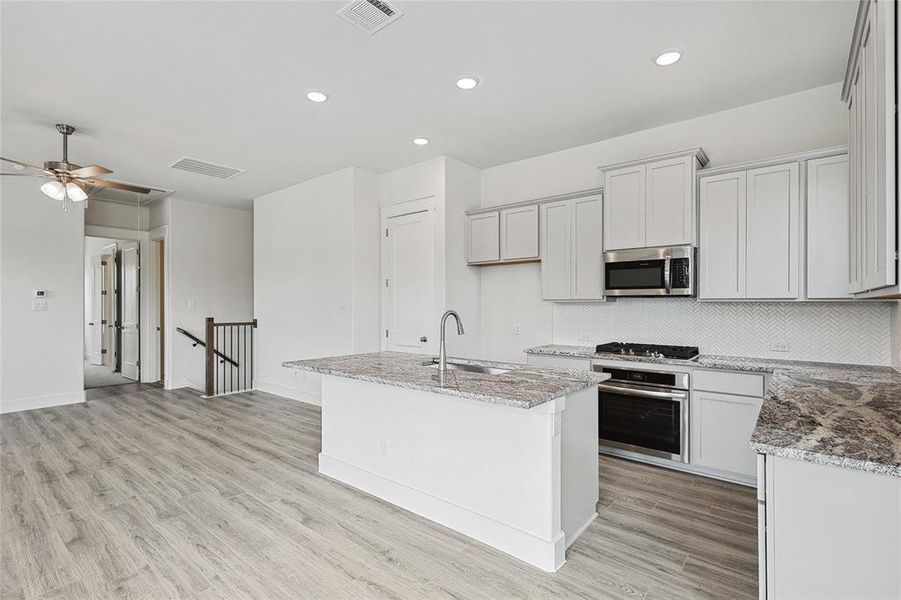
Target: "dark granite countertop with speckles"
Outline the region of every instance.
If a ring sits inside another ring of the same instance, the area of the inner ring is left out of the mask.
[[[751,439],[751,448],[758,452],[887,475],[901,477],[901,374],[888,367],[702,355],[691,361],[627,356],[594,352],[594,348],[562,345],[549,345],[526,349],[527,353],[583,358],[679,365],[694,368],[773,373]]]
[[[436,367],[426,365],[433,357],[420,354],[393,352],[369,353],[284,362],[284,367],[441,394],[527,409],[593,386],[609,377],[609,375],[576,370],[572,371],[515,364],[459,359],[454,358],[450,360],[507,369],[505,373],[491,374],[462,371],[448,371],[443,380]]]

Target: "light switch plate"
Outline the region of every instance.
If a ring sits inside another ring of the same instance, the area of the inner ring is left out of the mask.
[[[772,341],[770,345],[771,351],[776,352],[790,352],[790,344],[786,342],[780,341]]]

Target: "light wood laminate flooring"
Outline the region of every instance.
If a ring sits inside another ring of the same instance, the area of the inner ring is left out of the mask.
[[[90,390],[85,404],[1,415],[0,429],[0,595],[5,600],[20,598],[663,598],[751,598],[756,596],[756,506],[753,489],[601,456],[599,517],[568,551],[566,564],[555,574],[543,572],[480,543],[316,473],[320,443],[320,411],[315,407],[255,391],[207,400],[192,391],[135,384]]]

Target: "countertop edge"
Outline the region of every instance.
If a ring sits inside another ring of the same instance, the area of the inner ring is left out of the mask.
[[[414,384],[410,384],[377,376],[350,374],[340,370],[301,364],[296,361],[283,361],[282,367],[326,375],[391,386],[403,389],[409,389],[442,395],[461,398],[514,408],[529,409],[545,404],[554,400],[591,387],[598,384],[593,381],[584,381],[584,387],[570,390],[558,396],[549,397],[540,401],[525,402],[505,397],[459,391],[451,389]],[[573,381],[580,381],[574,377]]]

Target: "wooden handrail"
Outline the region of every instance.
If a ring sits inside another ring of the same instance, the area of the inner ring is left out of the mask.
[[[193,346],[201,345],[199,346],[208,347],[205,342],[184,329],[177,327],[176,331],[184,335],[193,341]],[[213,350],[215,354],[225,361],[236,367],[239,367],[239,363],[217,350]]]

